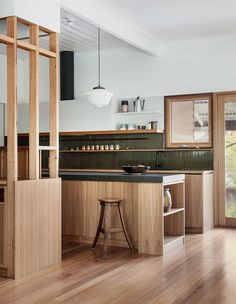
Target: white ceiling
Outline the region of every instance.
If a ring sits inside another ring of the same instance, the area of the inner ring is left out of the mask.
[[[82,52],[87,51],[96,50],[98,46],[98,28],[94,25],[82,19],[74,14],[63,9],[61,9],[61,32],[59,37],[60,43],[60,50],[69,50],[77,52]],[[132,47],[128,43],[104,31],[101,31],[101,47],[104,51],[106,49],[123,48],[128,46]],[[69,27],[67,23],[67,20],[73,21]]]
[[[137,26],[141,27],[145,32],[162,41],[166,42],[210,36],[214,35],[218,35],[236,32],[236,0],[150,0],[91,0],[95,3],[98,3],[106,9],[108,9]]]

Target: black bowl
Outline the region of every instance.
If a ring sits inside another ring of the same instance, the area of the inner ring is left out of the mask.
[[[147,173],[145,172],[151,168],[149,166],[139,165],[135,166],[135,165],[133,166],[122,166],[122,169],[126,172],[130,174],[138,174]]]

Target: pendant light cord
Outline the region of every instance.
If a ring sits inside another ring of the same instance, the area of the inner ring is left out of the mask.
[[[97,52],[98,58],[98,86],[97,86],[92,89],[106,89],[103,87],[101,87],[101,31],[99,27],[98,29],[98,54]]]
[[[98,86],[100,87],[101,69],[101,53],[100,46],[101,48],[100,41],[100,26],[98,29]]]

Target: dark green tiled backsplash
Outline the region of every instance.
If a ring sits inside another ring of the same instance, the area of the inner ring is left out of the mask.
[[[213,151],[202,151],[199,150],[195,151],[178,151],[158,152],[157,155],[157,160],[158,168],[163,170],[168,169],[173,169],[180,170],[178,169],[191,170],[212,170],[213,168]]]
[[[213,151],[209,150],[199,150],[177,151],[139,152],[118,152],[80,153],[72,152],[60,153],[60,168],[77,169],[120,169],[122,165],[129,165],[142,164],[151,166],[151,169],[161,169],[166,170],[170,169],[175,170],[213,170]],[[83,145],[94,145],[119,144],[122,149],[163,149],[163,134],[124,134],[120,135],[117,134],[113,135],[96,135],[74,136],[60,136],[60,150],[80,147]],[[44,151],[42,163],[44,168],[47,168],[48,158],[48,153]],[[42,136],[40,139],[40,145],[48,145],[48,137]],[[21,138],[19,144],[22,145],[28,145],[28,138]]]
[[[90,169],[120,169],[122,165],[132,165],[143,164],[151,166],[151,168],[156,169],[156,164],[157,152],[113,152],[115,153],[110,152],[98,153],[60,153],[60,168],[69,168],[74,169],[78,168],[85,169],[85,168]]]

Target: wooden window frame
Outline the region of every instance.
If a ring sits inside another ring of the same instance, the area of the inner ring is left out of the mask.
[[[211,93],[202,93],[198,94],[177,95],[169,96],[165,96],[164,101],[164,106],[165,112],[164,110],[165,132],[165,144],[166,148],[212,148],[213,144],[213,134],[212,130],[213,122],[212,116],[213,106],[213,94]],[[171,106],[173,102],[175,102],[194,99],[198,99],[199,98],[205,98],[209,99],[209,141],[205,142],[189,142],[173,143],[171,137],[172,139],[172,117]]]

